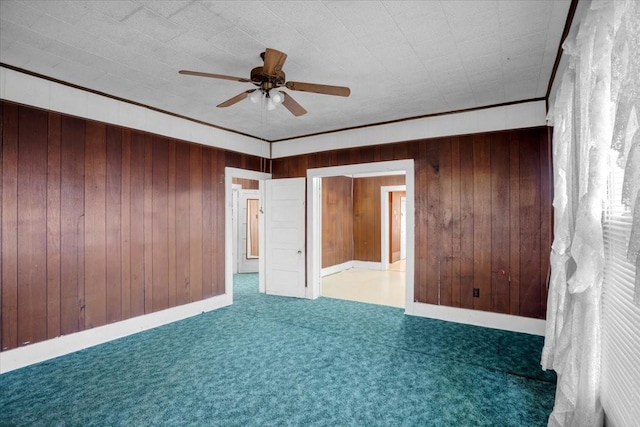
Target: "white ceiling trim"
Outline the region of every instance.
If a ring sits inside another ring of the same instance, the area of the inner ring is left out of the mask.
[[[544,100],[516,104],[429,117],[332,133],[311,136],[272,143],[272,158],[279,158],[309,153],[375,145],[414,140],[504,130],[546,126],[546,106]]]
[[[83,118],[112,124],[157,134],[177,139],[265,158],[269,158],[270,149],[269,143],[255,138],[194,122],[126,102],[93,93],[2,67],[0,67],[0,99]]]

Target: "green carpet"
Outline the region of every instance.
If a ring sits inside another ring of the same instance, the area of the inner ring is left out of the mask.
[[[311,426],[370,426],[374,425],[463,426],[545,426],[553,405],[555,382],[553,373],[540,371],[539,361],[543,338],[404,315],[401,309],[323,298],[314,301],[268,296],[257,293],[257,275],[248,274],[235,276],[235,305],[11,372],[0,376],[0,425],[5,426]]]

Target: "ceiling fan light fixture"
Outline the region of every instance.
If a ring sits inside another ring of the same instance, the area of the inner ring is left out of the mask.
[[[271,98],[267,98],[267,109],[268,111],[272,111],[276,109],[277,103],[274,102]]]
[[[260,101],[262,97],[262,92],[259,90],[255,90],[249,97],[250,101],[255,104],[256,103],[260,102]]]
[[[277,90],[272,90],[270,93],[270,99],[276,104],[281,104],[284,100],[284,94],[281,92]]]

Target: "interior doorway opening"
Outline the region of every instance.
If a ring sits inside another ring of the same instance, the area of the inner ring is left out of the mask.
[[[259,256],[264,253],[264,225],[263,216],[259,214],[263,197],[263,187],[262,182],[271,178],[271,174],[262,172],[226,167],[225,172],[225,293],[233,302],[233,274],[255,272],[259,277],[259,291],[264,293],[264,256]]]
[[[322,178],[321,234],[322,268],[321,296],[404,308],[405,304],[405,294],[406,254],[403,235],[406,212],[403,216],[402,201],[407,199],[404,172],[391,172],[383,175],[360,174]]]
[[[307,170],[308,200],[308,245],[309,249],[308,264],[308,284],[315,296],[323,295],[322,289],[323,283],[322,278],[332,271],[323,270],[323,232],[322,228],[323,218],[322,208],[323,204],[322,179],[326,177],[348,176],[353,177],[404,176],[404,194],[399,197],[400,209],[404,199],[405,210],[404,227],[405,234],[402,238],[405,247],[404,251],[397,250],[399,256],[405,255],[404,267],[399,281],[404,288],[404,294],[399,303],[389,305],[406,308],[413,300],[414,264],[414,169],[413,160],[404,160],[313,169]],[[378,259],[374,261],[362,261],[366,264],[358,264],[359,267],[367,267],[365,273],[382,274],[389,274],[389,259],[393,259],[389,246],[383,248],[382,238],[376,247]],[[378,217],[376,224],[381,237],[384,233],[384,222]],[[346,265],[339,266],[337,271],[344,267],[349,270],[356,266],[355,262],[351,264],[347,260]],[[371,200],[363,209],[371,209]],[[381,200],[383,200],[379,187],[377,190]],[[386,266],[383,271],[385,255],[386,251]],[[354,261],[357,261],[358,255],[354,255]],[[385,209],[378,205],[381,212]]]
[[[259,218],[260,200],[259,181],[255,180],[238,178],[234,177],[232,180],[232,205],[231,212],[232,218],[233,248],[233,273],[259,273],[259,259],[260,255],[259,246],[259,237],[260,233]]]

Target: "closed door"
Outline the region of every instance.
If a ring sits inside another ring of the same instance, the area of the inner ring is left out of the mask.
[[[291,178],[265,181],[265,262],[265,286],[267,294],[296,297],[305,297],[305,178]]]

